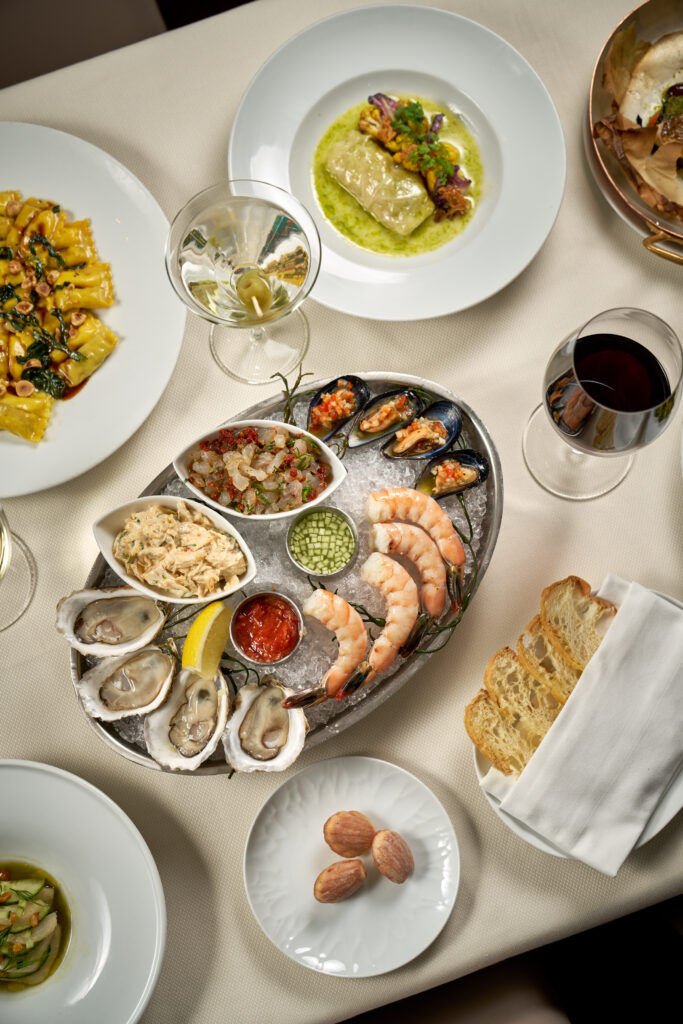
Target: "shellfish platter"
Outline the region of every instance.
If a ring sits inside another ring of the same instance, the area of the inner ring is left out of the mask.
[[[223,652],[208,712],[211,736],[187,750],[170,737],[187,702],[202,708],[208,686],[175,663],[191,623],[202,610],[201,604],[144,597],[151,607],[139,611],[146,624],[133,648],[158,663],[163,682],[138,711],[112,712],[103,695],[112,671],[128,654],[74,636],[95,600],[105,600],[135,580],[115,573],[112,559],[98,556],[82,590],[60,603],[58,628],[71,643],[71,675],[81,707],[101,739],[128,760],[155,769],[195,775],[289,768],[304,745],[309,748],[341,732],[396,692],[452,635],[488,567],[498,535],[502,512],[503,484],[499,457],[487,430],[471,408],[443,386],[412,375],[366,372],[309,383],[300,372],[296,385],[253,406],[202,437],[211,439],[253,423],[286,427],[300,440],[307,436],[329,472],[319,493],[312,488],[295,509],[278,504],[283,487],[271,492],[264,514],[249,514],[262,490],[244,491],[226,507],[226,492],[202,491],[202,461],[187,448],[151,482],[143,494],[204,506],[215,523],[218,509],[256,568],[255,576],[221,600],[231,609],[230,637]],[[234,627],[242,605],[273,594],[292,607],[299,632],[290,651],[271,662],[246,654]],[[324,523],[337,519],[352,540],[339,563],[306,562],[306,537],[300,526],[315,514]],[[428,509],[462,554],[454,560],[421,510]],[[350,617],[344,626],[325,613],[332,603]],[[248,747],[245,730],[257,731],[262,754]],[[429,546],[421,561],[407,544],[407,538]],[[270,733],[285,737],[268,752]],[[349,391],[346,405],[335,401],[345,387]],[[380,578],[389,566],[390,583]],[[297,465],[310,466],[308,454]]]

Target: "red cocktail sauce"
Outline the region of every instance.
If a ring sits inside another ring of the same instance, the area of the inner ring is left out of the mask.
[[[289,602],[275,594],[255,595],[244,603],[235,614],[232,625],[233,642],[245,655],[255,661],[266,663],[273,663],[281,660],[293,651],[299,641],[300,629],[298,616]]]

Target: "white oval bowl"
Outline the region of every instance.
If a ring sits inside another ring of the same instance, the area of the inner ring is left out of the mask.
[[[303,428],[279,421],[258,419],[251,419],[225,423],[212,432],[200,435],[173,460],[174,470],[187,488],[200,499],[226,515],[255,522],[278,520],[294,516],[327,500],[348,474],[341,462],[325,443]],[[222,505],[210,498],[189,482],[189,457],[193,449],[202,441],[214,439],[222,429],[241,430],[249,427],[280,427],[296,436],[304,436],[319,446],[324,457],[332,469],[332,477],[326,488],[313,500],[288,511],[248,515]]]
[[[103,557],[117,575],[140,593],[175,604],[182,605],[203,604],[226,597],[250,583],[256,575],[256,567],[252,553],[243,538],[226,519],[211,508],[202,503],[179,497],[165,494],[140,497],[113,508],[93,524],[93,531],[96,542]],[[176,509],[181,501],[205,515],[217,529],[229,534],[237,540],[245,556],[247,563],[247,571],[238,581],[235,586],[201,597],[181,598],[173,597],[160,588],[145,584],[127,572],[123,565],[114,556],[112,550],[114,539],[132,513],[143,510],[153,505],[158,504]]]

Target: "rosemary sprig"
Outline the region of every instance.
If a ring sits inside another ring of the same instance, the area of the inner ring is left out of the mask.
[[[221,660],[220,664],[225,674],[236,689],[239,689],[250,682],[253,674],[257,685],[261,684],[260,676],[257,670],[231,655],[224,654]]]
[[[342,460],[346,454],[349,446],[349,438],[347,434],[341,431],[334,434],[326,441],[327,446],[332,449],[339,459]]]
[[[363,605],[349,601],[348,604],[356,610],[365,623],[373,624],[381,628],[385,627],[386,621],[384,618],[373,616]],[[313,590],[318,589],[329,590],[321,583],[317,583],[307,574],[309,584]],[[339,590],[329,591],[336,595]]]
[[[294,407],[296,399],[298,398],[297,391],[304,377],[312,376],[313,372],[308,371],[304,373],[301,362],[298,367],[298,372],[294,384],[290,387],[286,377],[280,372],[271,375],[271,379],[278,377],[282,380],[283,384],[284,405],[283,414],[283,421],[288,424],[295,425],[294,412]]]
[[[470,535],[465,534],[454,522],[453,525],[464,546],[469,550],[474,568],[471,581],[467,590],[463,596],[462,602],[456,616],[450,621],[444,624],[434,623],[427,632],[424,640],[429,644],[431,640],[445,634],[442,640],[437,646],[421,647],[417,648],[417,653],[430,654],[442,649],[448,642],[454,630],[461,620],[475,591],[478,577],[479,567],[472,544],[474,529],[463,495],[459,492],[456,496],[463,510]]]

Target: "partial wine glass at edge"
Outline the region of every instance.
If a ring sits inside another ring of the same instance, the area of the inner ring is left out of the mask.
[[[28,608],[34,593],[37,574],[33,556],[22,540],[12,533],[5,513],[0,504],[0,632],[14,624]]]

